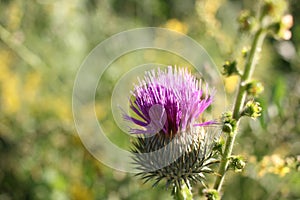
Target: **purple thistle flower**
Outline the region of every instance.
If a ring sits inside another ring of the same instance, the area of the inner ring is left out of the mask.
[[[131,121],[142,128],[131,129],[132,134],[154,134],[159,132],[170,136],[189,130],[193,126],[203,126],[216,123],[211,121],[200,123],[196,122],[204,111],[210,106],[213,100],[212,96],[209,93],[207,86],[204,92],[201,87],[202,86],[201,81],[196,79],[186,68],[173,69],[170,65],[165,71],[159,69],[146,72],[144,79],[139,81],[139,85],[135,85],[135,89],[132,93],[133,97],[130,101],[130,108],[133,112],[135,116],[133,117],[125,114],[124,118]]]
[[[217,152],[213,148],[216,144],[216,140],[218,136],[217,132],[208,131],[205,126],[217,123],[214,121],[208,121],[199,123],[201,115],[211,104],[213,100],[212,96],[209,92],[208,87],[203,91],[201,81],[197,80],[186,68],[173,68],[170,66],[165,70],[154,70],[146,72],[143,80],[139,80],[139,85],[135,85],[130,102],[131,116],[124,113],[124,118],[139,126],[140,127],[130,130],[134,134],[142,134],[136,138],[132,143],[133,163],[137,165],[137,169],[142,170],[138,174],[144,181],[155,180],[153,187],[162,180],[166,180],[166,186],[172,185],[174,191],[181,187],[184,182],[189,188],[191,183],[201,182],[204,186],[205,173],[214,173],[210,166],[219,161],[214,158]]]

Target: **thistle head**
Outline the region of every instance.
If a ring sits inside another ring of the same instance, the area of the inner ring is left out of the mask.
[[[191,182],[203,181],[204,173],[213,171],[208,166],[216,161],[212,156],[212,149],[216,134],[208,134],[204,126],[214,124],[214,121],[208,121],[204,122],[200,120],[203,112],[212,104],[213,97],[208,88],[202,89],[201,81],[196,79],[186,68],[175,68],[169,67],[164,71],[160,69],[146,72],[143,80],[139,80],[139,85],[135,85],[130,102],[130,107],[132,115],[125,114],[124,118],[130,121],[138,127],[129,129],[132,134],[139,134],[138,138],[134,141],[132,151],[134,154],[133,158],[134,162],[141,171],[139,175],[146,181],[153,179],[155,185],[162,180],[166,180],[167,185],[171,185],[176,188],[181,187],[183,182],[187,186]]]

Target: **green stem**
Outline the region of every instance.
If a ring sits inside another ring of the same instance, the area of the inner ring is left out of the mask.
[[[266,33],[263,29],[259,29],[256,33],[253,40],[252,44],[251,49],[247,58],[243,75],[241,78],[233,110],[233,117],[237,122],[237,128],[238,126],[240,117],[240,113],[243,107],[245,102],[246,96],[245,84],[250,80],[253,74],[256,64],[257,64],[258,56],[261,51],[261,49]],[[228,135],[226,140],[225,147],[221,160],[219,168],[217,177],[214,184],[214,189],[220,192],[225,178],[225,174],[227,170],[229,162],[229,159],[232,153],[233,146],[236,137],[237,131],[234,131]]]
[[[180,190],[179,188],[175,188],[177,189],[174,191],[174,200],[193,200],[193,196],[191,190],[184,182],[183,185],[182,183]]]
[[[255,67],[257,63],[259,54],[261,51],[262,46],[266,33],[263,29],[259,29],[256,33],[252,44],[250,52],[245,65],[245,69],[242,77],[241,78],[237,95],[233,110],[233,118],[237,120],[238,121],[240,117],[240,112],[244,104],[246,96],[245,85],[251,78],[255,69]]]

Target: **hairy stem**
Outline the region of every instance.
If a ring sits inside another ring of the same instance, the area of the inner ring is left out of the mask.
[[[258,56],[261,51],[261,49],[266,33],[263,29],[259,29],[256,33],[254,37],[250,51],[248,56],[246,62],[243,75],[241,78],[235,102],[233,109],[233,117],[237,122],[238,127],[240,117],[240,113],[243,107],[245,102],[246,96],[245,84],[250,80],[253,74],[256,64],[257,64]],[[225,144],[225,148],[222,156],[221,161],[218,172],[219,175],[216,179],[214,185],[214,189],[220,191],[225,178],[225,174],[228,166],[229,159],[232,153],[233,146],[236,137],[237,131],[228,134],[227,139]]]
[[[256,33],[254,37],[250,52],[245,65],[245,69],[242,77],[241,78],[234,106],[233,111],[233,118],[237,120],[238,121],[240,117],[240,112],[244,104],[246,96],[245,85],[252,77],[256,65],[258,60],[259,53],[261,52],[262,45],[266,34],[264,30],[265,29],[259,29]]]

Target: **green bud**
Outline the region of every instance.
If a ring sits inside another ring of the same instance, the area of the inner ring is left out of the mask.
[[[236,172],[241,172],[244,168],[246,164],[242,157],[240,156],[231,156],[229,159],[229,169],[231,169],[235,171]]]
[[[224,123],[222,129],[223,132],[227,133],[231,133],[232,131],[232,127],[230,123]]]
[[[222,120],[223,124],[222,131],[226,133],[231,133],[235,131],[236,129],[236,121],[232,116],[232,112],[224,112],[222,116]]]
[[[226,61],[224,65],[223,66],[223,70],[222,74],[227,77],[234,75],[238,75],[240,74],[237,68],[237,62],[235,61]]]
[[[255,81],[252,81],[246,84],[246,90],[248,95],[251,95],[255,97],[262,93],[264,90],[264,88],[261,82],[257,81],[253,80]]]
[[[207,198],[207,200],[220,200],[220,196],[218,191],[214,189],[206,189],[204,190],[203,191],[203,192]]]
[[[238,18],[239,26],[240,30],[243,31],[252,31],[256,25],[257,23],[255,17],[251,14],[249,10],[245,10],[241,12]]]
[[[262,108],[261,107],[259,102],[252,101],[248,101],[243,110],[241,114],[241,116],[247,116],[252,118],[255,119],[261,115]]]

